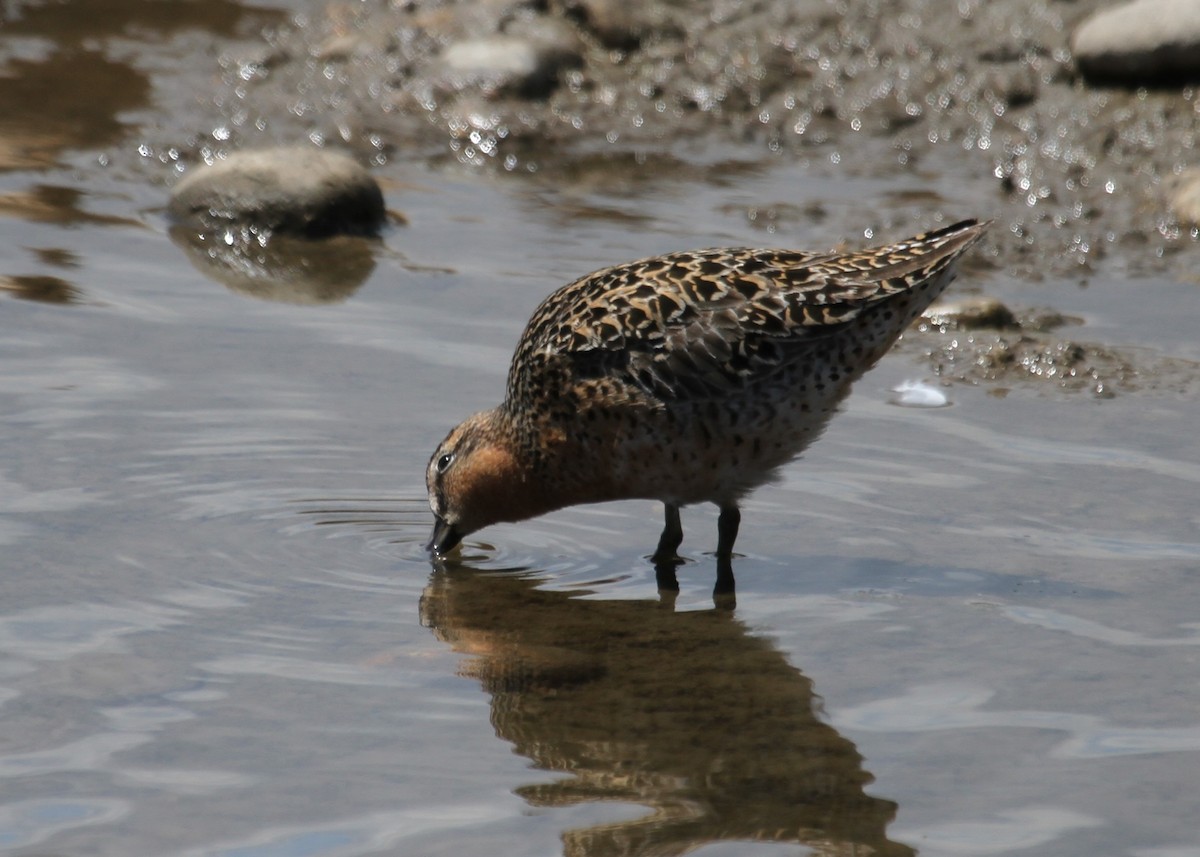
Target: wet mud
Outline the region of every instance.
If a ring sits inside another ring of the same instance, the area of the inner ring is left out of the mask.
[[[1080,75],[1069,47],[1072,30],[1103,4],[1022,0],[1000,3],[906,0],[902,3],[756,0],[709,4],[620,4],[594,0],[516,3],[329,3],[305,9],[253,39],[231,42],[216,56],[216,85],[165,124],[166,137],[147,144],[148,160],[166,168],[159,181],[235,150],[303,140],[347,149],[372,166],[415,159],[433,167],[509,175],[561,188],[617,188],[654,170],[655,181],[718,176],[725,167],[688,153],[727,146],[760,151],[762,163],[801,162],[812,175],[873,179],[905,174],[929,181],[929,194],[893,194],[831,209],[813,201],[764,200],[773,245],[794,226],[820,221],[831,234],[899,237],[942,220],[971,215],[996,219],[973,270],[1034,283],[1095,275],[1177,275],[1190,267],[1198,230],[1174,215],[1170,202],[1189,166],[1200,117],[1195,88],[1182,83],[1141,89],[1091,85]],[[941,378],[1001,385],[1040,382],[1098,393],[1188,387],[1196,373],[1193,363],[1088,343],[1087,331],[1022,327],[1020,336],[921,337]]]
[[[1171,180],[1191,162],[1200,111],[1192,86],[1135,89],[1089,85],[1078,73],[1068,45],[1073,27],[1103,4],[1016,0],[1000,3],[905,0],[901,3],[755,0],[708,4],[620,4],[591,0],[551,2],[403,4],[329,2],[267,31],[260,46],[243,43],[219,55],[223,78],[208,100],[209,115],[179,150],[181,158],[207,158],[274,138],[344,145],[373,161],[419,158],[518,173],[541,173],[547,181],[570,182],[579,163],[603,155],[677,153],[701,139],[762,145],[764,157],[805,158],[814,170],[849,176],[931,174],[969,182],[976,214],[998,220],[990,248],[995,262],[1016,272],[1075,273],[1108,261],[1140,271],[1169,270],[1178,253],[1193,246],[1195,230],[1174,220],[1166,200]],[[851,235],[871,225],[885,232],[911,224],[913,205],[865,200]],[[953,214],[925,204],[926,218]]]
[[[1080,74],[1070,48],[1072,32],[1104,3],[1047,0],[855,2],[832,0],[624,4],[595,0],[410,3],[332,1],[281,10],[177,4],[161,14],[141,4],[77,4],[78,28],[48,16],[51,7],[30,6],[7,23],[9,81],[2,88],[5,169],[35,169],[59,162],[77,148],[101,147],[99,158],[77,174],[83,186],[126,177],[154,184],[165,197],[194,168],[238,151],[302,144],[347,150],[381,177],[398,161],[584,194],[702,181],[736,184],[743,172],[799,164],[805,176],[870,181],[910,177],[929,190],[871,193],[831,206],[793,187],[731,214],[762,230],[764,245],[797,245],[788,235],[814,231],[851,246],[895,238],[962,216],[993,218],[996,223],[962,275],[1046,287],[1009,308],[1016,315],[1058,303],[1057,284],[1094,276],[1191,277],[1199,230],[1175,210],[1186,212],[1200,109],[1195,87],[1183,81],[1142,88],[1092,84]],[[997,338],[920,335],[932,369],[945,379],[1002,385],[1050,381],[1056,386],[1101,393],[1192,386],[1196,367],[1169,354],[1113,349],[1078,326],[1035,328]],[[287,291],[263,287],[278,269],[288,281],[324,249],[200,246],[175,232],[190,258],[242,292],[268,298]],[[0,210],[30,221],[104,223],[122,219],[78,204],[81,189],[45,183],[0,195]],[[81,299],[61,272],[63,270],[6,270],[6,294],[45,300]],[[126,60],[129,39],[148,36],[157,46]],[[640,221],[633,206],[622,211],[580,213]],[[338,291],[336,284],[317,283],[315,303]],[[350,293],[372,265],[353,264]]]

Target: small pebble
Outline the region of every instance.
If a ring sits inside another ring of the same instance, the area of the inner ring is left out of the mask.
[[[890,403],[903,407],[920,408],[939,408],[948,406],[950,402],[948,397],[943,390],[924,382],[916,381],[903,381],[892,390],[894,395],[889,399]]]
[[[482,38],[464,40],[452,44],[444,50],[440,58],[444,73],[451,88],[460,90],[478,87],[486,93],[512,92],[524,97],[538,98],[547,96],[557,87],[559,70],[582,62],[579,50],[562,39],[521,35],[495,35]]]
[[[1072,35],[1071,46],[1077,65],[1084,76],[1092,80],[1136,86],[1147,84],[1200,80],[1200,3],[1195,0],[1134,0],[1129,2],[1100,10],[1082,22]]]
[[[1191,167],[1165,182],[1168,189],[1170,207],[1179,221],[1191,225],[1200,225],[1200,167]]]
[[[652,3],[636,3],[625,0],[565,0],[563,9],[583,20],[585,26],[607,47],[627,50],[634,47],[645,38],[653,35],[675,37],[681,37],[682,33],[668,19],[662,8]]]
[[[933,326],[952,326],[956,328],[970,330],[987,328],[992,330],[1018,327],[1014,314],[1001,302],[994,298],[983,296],[968,296],[962,298],[938,303],[926,310],[921,318]]]

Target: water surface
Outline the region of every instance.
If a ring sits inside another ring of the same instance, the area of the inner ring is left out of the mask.
[[[160,215],[169,171],[137,165],[138,123],[156,101],[131,84],[102,102],[82,136],[64,135],[29,110],[0,180],[5,241],[0,330],[0,849],[12,854],[346,855],[791,854],[795,853],[1161,855],[1200,854],[1194,821],[1200,729],[1196,666],[1200,635],[1197,398],[1166,389],[1096,397],[1043,385],[948,387],[951,407],[922,411],[887,404],[901,380],[936,381],[918,350],[903,347],[864,379],[825,438],[745,507],[736,601],[713,598],[715,511],[686,509],[681,592],[660,596],[648,560],[661,520],[652,503],[570,509],[532,522],[494,527],[469,540],[460,563],[434,568],[420,548],[430,525],[421,479],[428,452],[456,420],[499,399],[509,353],[531,308],[556,285],[599,266],[679,247],[725,244],[831,245],[830,225],[793,215],[767,231],[758,212],[816,201],[827,209],[934,193],[939,205],[986,216],[972,182],[937,174],[844,182],[753,150],[722,146],[680,153],[679,168],[615,161],[605,180],[573,184],[439,172],[395,160],[378,172],[410,225],[389,229],[344,289],[314,304],[232,291],[191,263]],[[1195,284],[1094,273],[1085,282],[1019,282],[998,271],[973,272],[962,287],[1083,318],[1089,339],[1199,361],[1191,320]],[[13,99],[74,36],[44,29],[4,35],[13,79],[0,80],[0,100]],[[144,25],[144,59],[123,61],[110,42],[95,54],[132,80],[199,35]]]

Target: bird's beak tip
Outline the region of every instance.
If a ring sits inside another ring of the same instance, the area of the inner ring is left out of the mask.
[[[426,545],[426,549],[435,557],[440,558],[444,557],[460,544],[462,536],[455,527],[440,517],[436,517],[430,539]]]

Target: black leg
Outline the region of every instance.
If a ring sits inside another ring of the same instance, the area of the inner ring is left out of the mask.
[[[673,561],[677,559],[677,551],[683,540],[683,536],[678,505],[667,503],[664,504],[665,524],[657,547],[652,559],[656,565]]]
[[[679,586],[675,570],[680,563],[677,554],[677,550],[683,539],[679,510],[677,505],[666,503],[664,507],[665,524],[657,547],[652,559],[656,573],[656,581],[660,592],[677,593]]]
[[[718,522],[718,545],[716,553],[718,558],[731,559],[734,543],[737,537],[741,517],[739,509],[735,506],[721,506]]]
[[[718,520],[718,545],[716,554],[717,564],[717,577],[714,589],[714,599],[719,599],[722,603],[717,606],[733,607],[733,595],[735,588],[735,581],[732,568],[732,552],[739,528],[741,515],[737,506],[721,506]]]
[[[728,557],[717,557],[717,576],[713,591],[714,605],[722,609],[733,609],[736,605],[735,591],[736,587],[731,561]]]

